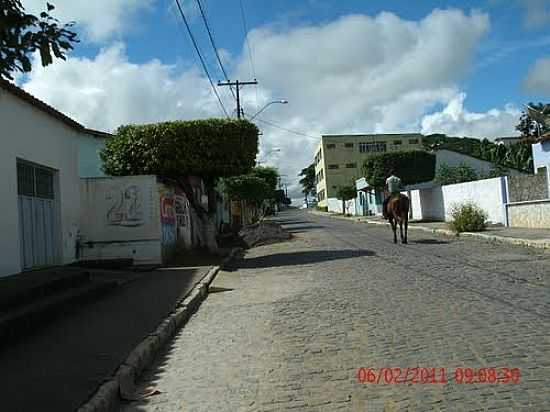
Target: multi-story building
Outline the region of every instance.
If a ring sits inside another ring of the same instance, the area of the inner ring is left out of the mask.
[[[316,187],[319,207],[329,206],[329,199],[335,199],[339,188],[348,185],[355,186],[355,181],[363,176],[362,165],[365,159],[374,154],[397,151],[422,149],[422,135],[417,133],[408,133],[406,134],[378,134],[344,135],[324,135],[316,149],[315,156]]]

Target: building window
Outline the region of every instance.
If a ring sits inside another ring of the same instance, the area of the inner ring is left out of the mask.
[[[402,141],[400,140],[394,140],[393,143],[395,145],[401,145],[402,143]]]
[[[356,168],[357,166],[357,164],[355,163],[348,163],[347,165],[346,163],[346,168]]]
[[[332,165],[328,165],[328,169],[333,169],[331,170],[338,169],[339,169],[339,165],[337,164],[330,164]]]
[[[326,147],[328,149],[334,149],[336,148],[336,144],[327,144]]]
[[[54,199],[54,171],[43,167],[37,166],[20,161],[18,161],[17,164],[18,188],[18,194],[25,196],[42,198],[47,199]]]
[[[418,144],[419,142],[419,140],[417,139],[409,139],[409,144]]]
[[[345,148],[353,148],[354,146],[354,144],[352,143],[346,143],[344,144]]]
[[[359,143],[359,151],[362,153],[369,153],[386,152],[387,150],[387,146],[385,142],[375,142],[373,143]]]

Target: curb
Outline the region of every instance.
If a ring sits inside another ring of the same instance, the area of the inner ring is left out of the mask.
[[[439,229],[422,226],[418,226],[414,224],[409,224],[409,229],[416,230],[438,235],[455,238],[470,238],[485,241],[491,243],[495,243],[533,248],[538,249],[550,249],[550,240],[544,239],[537,240],[509,237],[472,232],[463,232],[459,234],[447,229]],[[364,218],[360,218],[346,217],[323,212],[310,212],[315,215],[328,217],[360,223],[364,223],[378,225],[388,225],[387,222],[372,221]]]
[[[208,272],[181,301],[177,303],[174,310],[160,323],[156,330],[148,335],[128,356],[111,377],[107,379],[85,403],[76,412],[111,412],[116,411],[123,397],[133,396],[136,380],[153,361],[162,348],[167,344],[177,331],[185,325],[187,321],[207,297],[209,286],[222,268],[226,265],[240,252],[241,248],[234,248],[227,257],[223,260],[221,265],[212,267]]]

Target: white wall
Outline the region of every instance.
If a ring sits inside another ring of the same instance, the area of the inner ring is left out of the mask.
[[[16,162],[18,158],[57,170],[60,225],[59,254],[59,263],[72,263],[75,259],[75,241],[79,226],[80,204],[80,184],[78,174],[78,132],[74,129],[36,108],[29,103],[0,88],[0,142],[2,146],[0,153],[0,200],[2,198],[0,218],[0,277],[20,272],[21,266],[17,195],[17,177]]]
[[[342,213],[342,200],[334,198],[328,198],[327,201],[328,211],[335,213]],[[345,202],[346,214],[356,215],[356,210],[355,203],[356,199],[352,199]]]
[[[81,259],[124,258],[134,258],[137,263],[161,263],[161,246],[162,236],[160,210],[160,198],[155,176],[127,176],[123,177],[87,178],[81,180],[82,215],[82,224],[81,234],[83,246],[81,253]]]
[[[550,141],[545,141],[545,142],[534,144],[532,146],[532,151],[535,174],[538,168],[546,166],[550,169]]]
[[[450,212],[453,206],[468,201],[473,202],[487,212],[489,222],[506,224],[504,204],[504,186],[503,184],[504,178],[494,178],[469,182],[443,186],[425,190],[415,190],[411,192],[414,219],[435,220],[443,220],[447,221],[451,220]]]

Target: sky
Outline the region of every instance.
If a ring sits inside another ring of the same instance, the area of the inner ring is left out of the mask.
[[[244,113],[250,117],[272,101],[284,99],[289,104],[271,104],[253,120],[261,131],[259,161],[278,168],[293,199],[302,197],[297,175],[312,162],[315,148],[322,134],[420,132],[487,138],[516,135],[515,126],[526,102],[550,102],[550,0],[407,1],[397,0],[200,0],[224,68],[230,80],[258,80],[258,86],[244,86],[241,94]],[[31,74],[15,78],[21,87],[88,127],[112,133],[119,125],[226,116],[206,76],[174,0],[50,0],[56,7],[52,14],[63,22],[74,21],[80,41],[65,61],[59,60],[43,69],[37,61]],[[235,101],[228,88],[215,86],[219,80],[225,80],[208,37],[197,0],[179,0],[208,71],[228,116],[236,116]],[[45,9],[45,0],[22,0],[27,11],[39,12]]]

